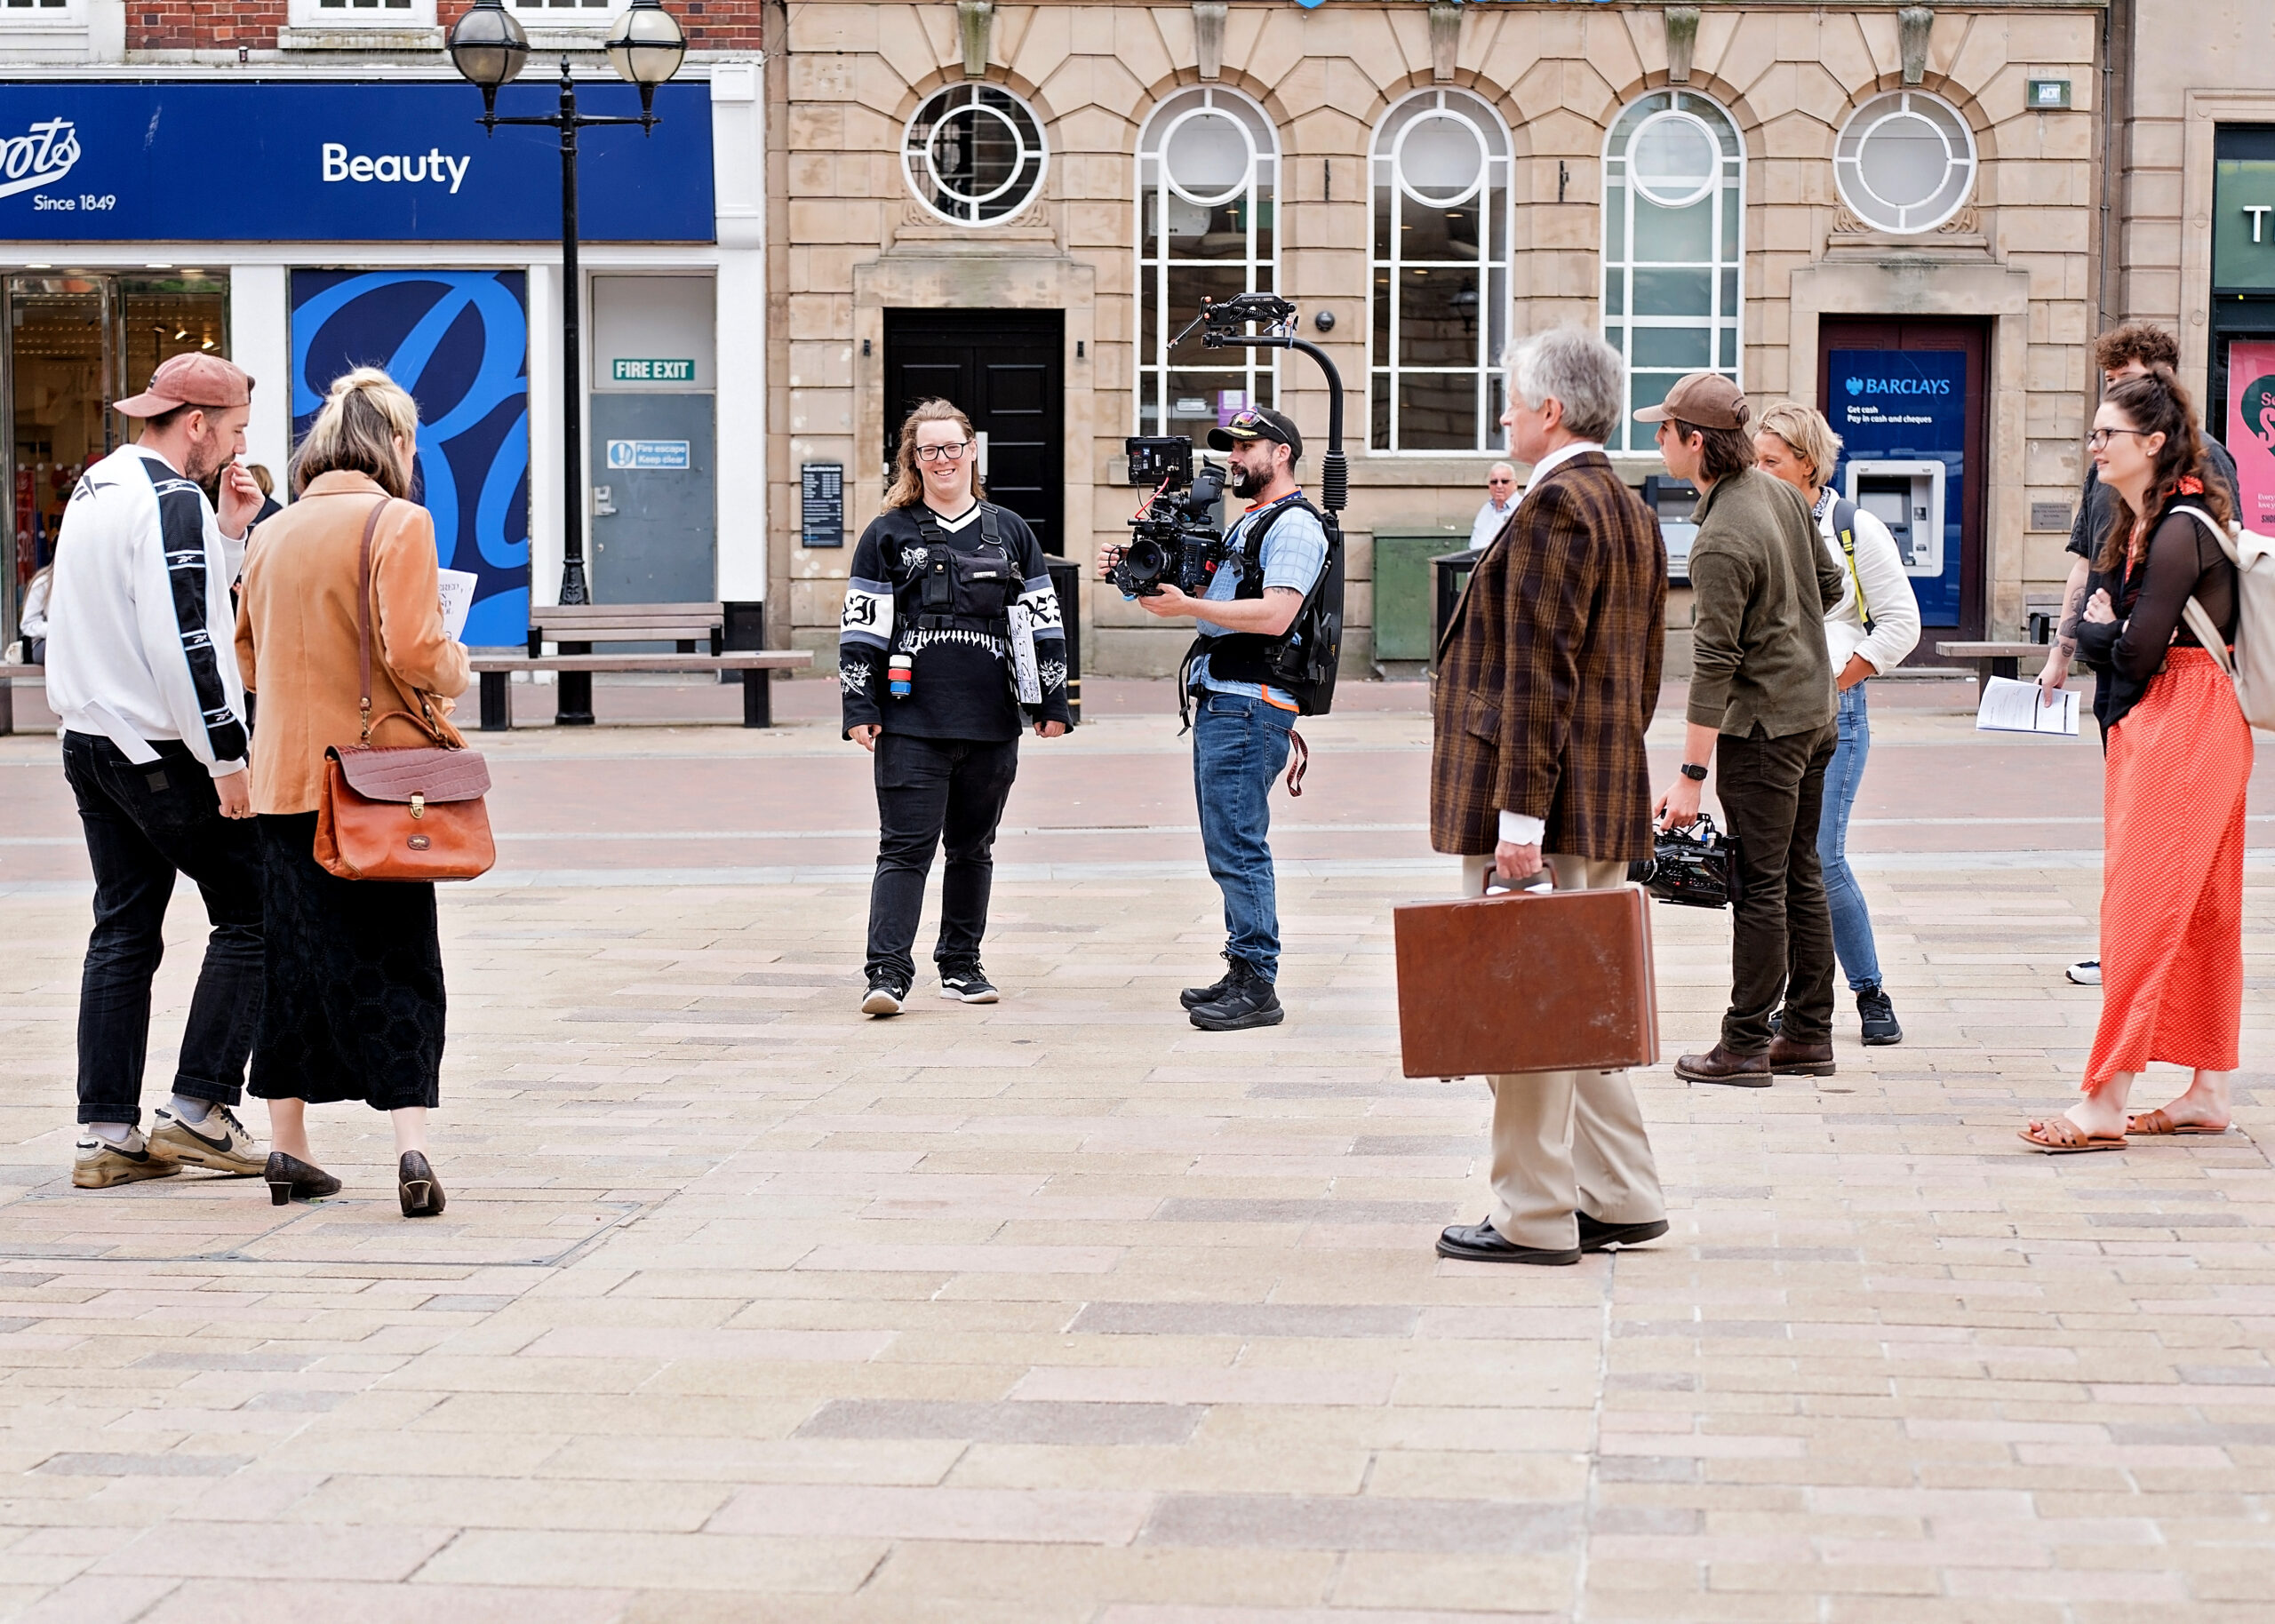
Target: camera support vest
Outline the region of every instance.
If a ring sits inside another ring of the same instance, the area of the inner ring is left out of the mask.
[[[1288,630],[1274,638],[1254,633],[1229,633],[1212,637],[1198,636],[1185,656],[1179,672],[1180,699],[1190,691],[1192,666],[1201,656],[1208,656],[1210,673],[1217,678],[1281,689],[1294,697],[1301,716],[1324,715],[1330,711],[1337,672],[1344,619],[1345,578],[1342,537],[1337,525],[1299,494],[1276,504],[1241,535],[1241,574],[1233,593],[1234,601],[1260,599],[1265,593],[1261,554],[1265,536],[1287,512],[1299,507],[1321,521],[1329,544],[1321,570]]]

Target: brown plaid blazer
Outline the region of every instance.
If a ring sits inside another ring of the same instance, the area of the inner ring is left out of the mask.
[[[1500,809],[1544,818],[1545,852],[1607,861],[1649,856],[1651,792],[1643,740],[1661,686],[1667,563],[1656,519],[1619,478],[1602,452],[1577,454],[1535,482],[1477,563],[1440,646],[1434,693],[1431,801],[1432,844],[1438,851],[1476,856],[1495,849]]]

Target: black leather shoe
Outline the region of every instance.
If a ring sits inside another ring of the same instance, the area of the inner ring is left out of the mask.
[[[1232,988],[1233,978],[1229,967],[1226,974],[1212,984],[1203,987],[1186,988],[1180,991],[1179,998],[1182,1007],[1188,1010],[1217,1000]],[[1232,962],[1229,954],[1224,954],[1228,965]]]
[[[444,1191],[424,1154],[415,1150],[403,1153],[398,1164],[399,1201],[404,1217],[435,1216],[443,1211],[446,1204]]]
[[[1674,1073],[1687,1081],[1751,1087],[1772,1087],[1771,1065],[1768,1055],[1739,1055],[1732,1054],[1718,1042],[1706,1055],[1683,1055],[1675,1064]]]
[[[1581,1248],[1556,1249],[1529,1247],[1512,1243],[1498,1234],[1488,1219],[1473,1226],[1454,1225],[1443,1230],[1434,1248],[1439,1256],[1451,1259],[1547,1266],[1576,1265],[1581,1259]]]
[[[1193,1025],[1205,1031],[1237,1031],[1280,1024],[1286,1013],[1277,999],[1274,986],[1245,960],[1235,959],[1231,962],[1227,990],[1214,1000],[1191,1007],[1188,1016]]]
[[[1903,1032],[1893,1008],[1892,1001],[1878,983],[1859,990],[1856,998],[1864,1044],[1868,1047],[1882,1047],[1901,1044]]]
[[[1642,1244],[1664,1236],[1670,1230],[1666,1220],[1626,1224],[1607,1223],[1580,1211],[1575,1214],[1579,1234],[1580,1250],[1584,1252],[1599,1252]]]
[[[1812,1044],[1790,1040],[1781,1033],[1772,1039],[1767,1056],[1768,1068],[1774,1076],[1829,1077],[1837,1074],[1833,1048],[1831,1040]]]
[[[341,1187],[339,1180],[320,1168],[281,1151],[270,1151],[263,1173],[275,1206],[286,1206],[294,1197],[304,1200],[323,1198],[337,1194]]]

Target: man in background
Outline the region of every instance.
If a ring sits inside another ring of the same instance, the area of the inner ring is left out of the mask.
[[[1507,461],[1496,462],[1488,472],[1489,497],[1474,518],[1469,545],[1473,552],[1485,548],[1499,533],[1517,503],[1517,484],[1515,468]]]

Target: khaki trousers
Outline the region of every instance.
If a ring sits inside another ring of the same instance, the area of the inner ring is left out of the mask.
[[[1497,1075],[1487,1079],[1495,1100],[1491,1134],[1491,1223],[1503,1238],[1524,1246],[1562,1249],[1577,1246],[1577,1210],[1609,1223],[1650,1222],[1664,1217],[1664,1199],[1642,1117],[1625,1070],[1608,1071],[1548,1071]],[[1559,890],[1613,888],[1626,882],[1625,863],[1545,855]],[[1494,860],[1489,856],[1464,857],[1464,896],[1478,896]]]

